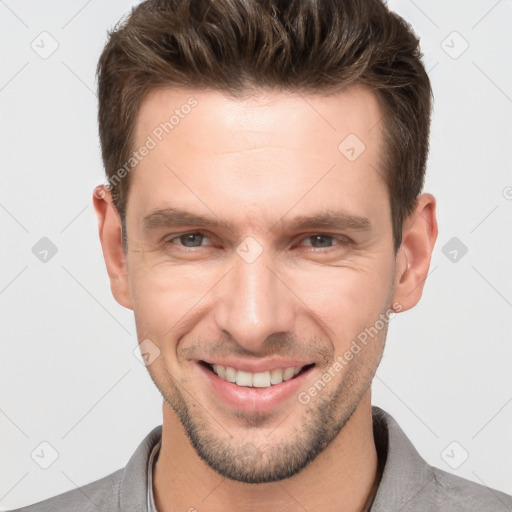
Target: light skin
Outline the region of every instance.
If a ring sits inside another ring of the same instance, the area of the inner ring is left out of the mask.
[[[142,104],[135,126],[135,147],[140,147],[158,125],[192,96],[198,103],[132,171],[126,218],[128,253],[122,252],[121,221],[108,190],[94,196],[101,242],[113,294],[118,303],[134,311],[139,342],[149,339],[161,353],[146,367],[164,398],[162,445],[153,476],[155,502],[159,512],[204,511],[316,510],[353,512],[366,510],[378,485],[377,456],[372,430],[371,383],[384,349],[387,324],[339,371],[333,371],[333,363],[348,350],[358,335],[388,312],[409,310],[420,300],[437,234],[434,196],[421,193],[413,214],[404,221],[402,247],[394,254],[389,194],[382,177],[382,113],[374,94],[358,87],[326,97],[274,91],[254,91],[247,98],[235,100],[212,90],[163,90],[151,93]],[[217,385],[219,379],[199,361],[245,364],[260,370],[291,361],[311,365],[292,382],[294,392],[264,405],[259,389],[243,394],[237,403],[225,400]],[[365,144],[365,150],[352,162],[337,147],[351,133]],[[330,369],[333,376],[305,405],[297,395],[306,392]],[[335,222],[322,223],[319,214],[336,213]],[[177,209],[206,219],[177,218]],[[169,216],[149,214],[168,208]],[[250,262],[242,256],[248,252],[257,258]],[[171,226],[170,218],[181,222]]]

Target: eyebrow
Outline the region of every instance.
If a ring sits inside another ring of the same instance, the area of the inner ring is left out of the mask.
[[[165,227],[170,227],[184,225],[192,225],[202,227],[223,227],[228,229],[232,229],[231,225],[215,217],[206,215],[200,215],[176,208],[169,207],[162,209],[154,210],[143,218],[143,230],[148,231]]]
[[[328,209],[312,215],[300,215],[288,220],[284,217],[280,218],[269,230],[282,229],[293,231],[309,229],[347,229],[355,231],[369,231],[373,226],[368,218],[350,214],[341,210]],[[169,207],[162,209],[154,210],[143,218],[143,230],[147,232],[161,228],[167,228],[188,225],[199,227],[222,228],[232,231],[236,231],[234,225],[217,217],[208,215],[201,215],[177,208]]]

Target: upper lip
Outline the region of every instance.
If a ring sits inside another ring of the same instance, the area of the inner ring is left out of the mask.
[[[235,369],[252,373],[256,373],[275,370],[273,369],[283,369],[291,367],[303,367],[314,363],[310,361],[287,359],[272,359],[252,361],[244,359],[229,358],[221,359],[208,359],[200,360],[211,365],[218,365],[226,367],[231,367]]]

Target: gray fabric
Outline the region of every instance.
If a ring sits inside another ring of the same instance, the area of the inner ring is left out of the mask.
[[[374,432],[379,459],[385,463],[380,485],[370,512],[465,512],[469,511],[488,512],[512,511],[512,496],[456,476],[431,466],[424,461],[394,419],[382,409],[374,406],[373,411]],[[116,512],[140,512],[147,511],[148,499],[152,497],[152,489],[148,488],[148,479],[149,461],[152,450],[161,438],[162,426],[156,426],[137,448],[126,467],[94,482],[30,506],[24,507],[11,512],[79,512],[95,511]]]
[[[148,464],[148,472],[147,477],[148,481],[147,490],[147,512],[157,512],[154,500],[153,491],[152,481],[153,467],[157,459],[158,459],[157,454],[160,448],[161,442],[159,441],[154,447],[151,452]]]

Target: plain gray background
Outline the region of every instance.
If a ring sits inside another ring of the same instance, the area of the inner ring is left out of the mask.
[[[104,181],[96,123],[95,68],[108,31],[135,2],[123,1],[0,1],[0,131],[1,156],[0,221],[2,229],[0,291],[2,350],[0,360],[0,510],[6,510],[39,501],[102,477],[124,466],[143,437],[161,421],[161,397],[134,351],[137,345],[133,314],[116,303],[112,297],[100,247],[91,196],[94,186]],[[511,0],[449,1],[394,0],[389,5],[411,23],[420,37],[436,97],[426,189],[437,197],[440,232],[423,298],[414,310],[399,315],[391,322],[385,354],[374,383],[373,402],[393,414],[424,458],[442,469],[512,494],[512,403],[511,347],[512,175],[510,171],[512,132],[512,47],[510,39],[512,8]]]

